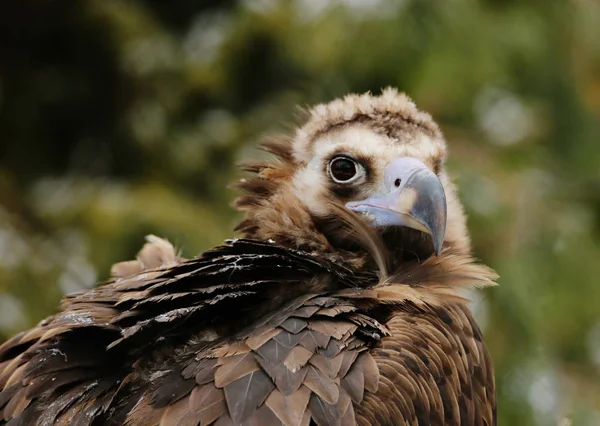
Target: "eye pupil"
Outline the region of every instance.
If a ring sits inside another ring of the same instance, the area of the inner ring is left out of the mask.
[[[348,158],[343,157],[339,157],[332,160],[330,164],[330,172],[334,180],[338,182],[346,182],[350,180],[356,176],[357,172],[357,168],[356,163],[352,160]]]

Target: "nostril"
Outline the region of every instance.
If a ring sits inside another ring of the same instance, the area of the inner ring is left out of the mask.
[[[398,187],[401,185],[401,179],[397,178],[394,183],[395,186]]]

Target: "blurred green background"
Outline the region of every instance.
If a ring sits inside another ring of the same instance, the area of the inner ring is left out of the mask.
[[[386,85],[398,86],[437,119],[447,136],[451,151],[450,168],[456,178],[468,215],[476,255],[500,272],[500,286],[473,295],[473,305],[496,363],[500,425],[552,425],[567,416],[574,425],[600,425],[600,3],[596,0],[400,0],[248,0],[240,2],[221,0],[24,0],[5,2],[0,9],[0,341],[53,312],[62,294],[93,286],[96,281],[106,279],[112,262],[132,258],[149,232],[168,238],[190,257],[230,236],[238,215],[227,206],[235,194],[224,188],[236,175],[235,162],[262,155],[254,148],[263,134],[287,129],[297,113],[296,105],[306,106],[353,92],[378,91]]]

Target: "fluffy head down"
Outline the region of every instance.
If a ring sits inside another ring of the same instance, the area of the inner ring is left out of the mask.
[[[320,104],[309,110],[307,121],[290,136],[271,138],[263,142],[262,147],[277,157],[274,161],[245,163],[244,169],[255,174],[252,178],[243,179],[235,185],[246,192],[234,202],[236,207],[246,213],[237,229],[250,238],[268,239],[297,248],[328,252],[340,249],[339,231],[348,221],[342,206],[349,201],[363,200],[382,189],[385,166],[395,159],[401,157],[412,157],[421,161],[438,176],[446,194],[448,218],[444,246],[462,254],[469,254],[470,244],[463,211],[452,184],[444,169],[446,143],[440,130],[429,114],[418,110],[413,102],[404,94],[388,88],[379,97],[370,94],[350,95],[326,104]],[[333,179],[330,170],[331,161],[341,155],[348,155],[359,163],[359,172],[353,182],[341,184]],[[407,241],[396,241],[391,243],[406,247]],[[408,237],[398,236],[400,240]]]
[[[410,98],[405,93],[398,93],[396,89],[386,88],[379,97],[368,93],[360,95],[354,94],[347,95],[342,99],[337,99],[325,104],[320,104],[309,110],[309,120],[295,132],[293,148],[294,159],[299,163],[307,163],[311,161],[312,153],[316,143],[324,135],[334,130],[339,130],[350,125],[358,125],[364,129],[372,132],[405,147],[406,155],[426,155],[432,163],[443,163],[446,151],[446,147],[441,131],[429,114],[418,110]]]

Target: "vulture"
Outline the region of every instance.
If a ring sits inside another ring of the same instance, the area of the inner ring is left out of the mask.
[[[437,124],[402,92],[389,88],[378,95],[354,94],[307,109],[305,122],[286,135],[267,138],[262,144],[271,159],[243,164],[247,177],[234,184],[241,193],[233,205],[243,212],[236,237],[191,259],[182,258],[169,242],[151,235],[135,260],[114,264],[111,279],[96,288],[65,296],[57,314],[44,319],[35,327],[11,338],[0,346],[0,425],[208,425],[281,426],[336,425],[496,425],[496,400],[492,361],[469,306],[465,290],[494,285],[496,273],[473,258],[464,212],[445,167],[446,142]]]

